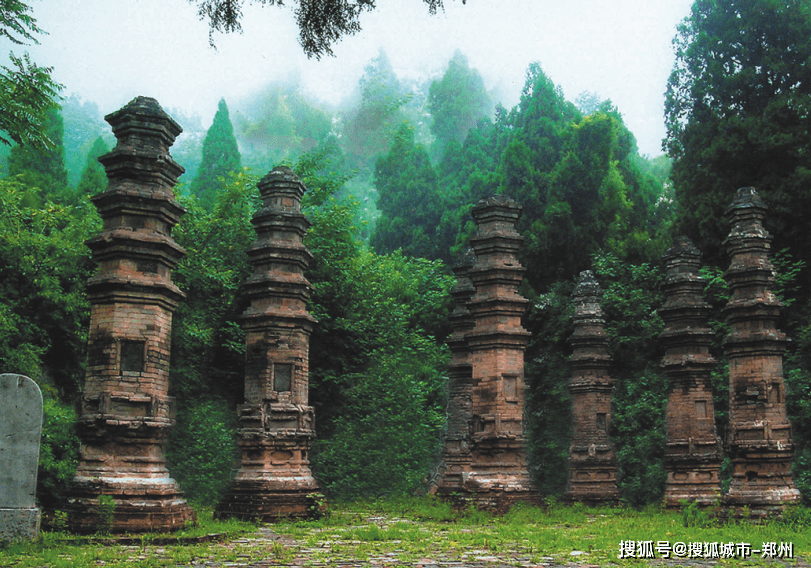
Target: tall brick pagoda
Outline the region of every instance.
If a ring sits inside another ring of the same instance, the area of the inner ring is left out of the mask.
[[[608,432],[611,421],[614,383],[609,373],[611,360],[607,350],[608,340],[604,330],[604,320],[601,307],[602,291],[591,271],[583,271],[573,293],[575,309],[574,322],[574,332],[570,340],[573,347],[573,353],[569,362],[572,369],[572,377],[568,387],[572,397],[572,439],[570,447],[569,476],[567,491],[564,498],[568,501],[582,502],[591,505],[616,502],[620,499],[616,481],[618,466],[616,453]]]
[[[730,411],[727,444],[733,467],[733,475],[729,491],[723,500],[731,515],[736,515],[746,505],[753,516],[766,516],[779,511],[787,504],[798,503],[801,497],[793,482],[791,470],[794,449],[791,426],[787,418],[782,363],[786,337],[775,327],[781,304],[771,291],[774,280],[774,269],[769,259],[771,236],[762,225],[767,208],[755,188],[740,188],[727,211],[733,225],[725,243],[731,262],[725,275],[731,291],[731,298],[725,309],[730,331],[723,343],[730,367]]]
[[[103,221],[102,233],[86,241],[99,268],[86,287],[91,308],[86,381],[82,397],[79,426],[82,448],[68,509],[69,528],[79,533],[97,530],[99,495],[110,495],[115,502],[112,531],[148,532],[181,529],[194,515],[166,468],[163,447],[173,422],[174,400],[168,396],[172,314],[184,295],[171,281],[171,271],[186,253],[171,238],[171,231],[185,211],[174,199],[173,188],[183,169],[171,157],[168,150],[182,129],[152,98],[138,97],[121,109],[105,117],[118,141],[115,149],[100,158],[109,181],[107,190],[91,198]]]
[[[471,211],[478,226],[478,234],[470,240],[477,260],[468,272],[476,292],[467,306],[476,325],[466,336],[469,351],[468,360],[472,367],[472,383],[471,400],[473,428],[471,454],[471,472],[465,484],[466,491],[483,507],[498,511],[504,511],[517,501],[538,502],[539,498],[531,486],[526,460],[523,418],[524,408],[524,351],[531,335],[520,324],[529,302],[517,292],[525,270],[516,258],[523,239],[515,229],[522,208],[512,200],[501,195],[481,200]]]
[[[473,329],[475,322],[467,305],[476,292],[469,278],[469,272],[475,260],[473,252],[470,248],[452,268],[458,281],[451,292],[454,304],[454,309],[449,319],[452,327],[452,333],[448,343],[452,355],[448,370],[448,424],[442,454],[443,470],[435,492],[444,497],[451,497],[464,492],[464,483],[470,473],[471,463],[472,391],[472,367],[469,361],[469,352],[466,334]]]
[[[310,495],[319,489],[309,467],[309,446],[314,434],[314,413],[308,402],[309,376],[309,339],[315,320],[307,310],[306,304],[312,287],[303,274],[313,256],[301,242],[310,223],[301,211],[300,204],[306,188],[289,167],[276,167],[258,183],[264,207],[254,215],[252,220],[258,239],[249,251],[253,272],[244,287],[251,304],[242,316],[246,339],[245,403],[238,407],[241,465],[229,491],[217,508],[217,515],[270,521],[286,517],[307,517],[314,502]]]
[[[698,272],[702,255],[687,237],[679,237],[663,257],[666,267],[666,276],[663,286],[666,302],[658,311],[666,325],[660,337],[666,349],[662,364],[669,381],[669,388],[666,419],[667,429],[665,464],[667,475],[665,501],[667,507],[680,507],[680,500],[687,500],[705,506],[712,505],[720,496],[721,443],[716,433],[711,372],[716,362],[709,352],[714,332],[708,327],[707,320],[711,308],[702,298],[704,283]]]

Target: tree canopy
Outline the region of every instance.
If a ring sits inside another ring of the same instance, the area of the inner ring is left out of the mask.
[[[709,261],[716,261],[722,253],[721,244],[728,229],[722,215],[738,187],[756,186],[771,209],[769,230],[776,235],[775,250],[791,246],[797,251],[807,251],[811,242],[804,227],[811,208],[811,200],[806,196],[811,177],[811,112],[811,4],[800,0],[696,0],[691,13],[680,25],[675,39],[676,63],[669,79],[666,96],[667,149],[673,160],[673,180],[679,209],[678,224],[705,254]]]
[[[461,144],[471,128],[475,126],[478,120],[491,114],[493,105],[490,95],[486,91],[482,77],[478,71],[469,67],[467,59],[458,49],[448,64],[448,68],[442,78],[431,83],[429,90],[428,105],[433,118],[431,130],[436,137],[436,142],[440,155],[448,143],[453,140]]]
[[[238,172],[241,168],[241,159],[225,99],[221,99],[212,124],[205,137],[202,150],[202,159],[195,179],[191,185],[191,190],[203,206],[209,208],[213,207],[215,199],[215,194],[221,186],[219,179],[226,176],[232,172]]]

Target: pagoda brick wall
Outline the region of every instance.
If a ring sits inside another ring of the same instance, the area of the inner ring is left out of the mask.
[[[574,350],[570,360],[572,376],[568,389],[572,397],[572,439],[570,447],[569,476],[565,500],[595,505],[605,503],[615,503],[620,499],[616,481],[618,465],[615,449],[608,433],[611,422],[614,383],[608,372],[611,360],[607,350],[608,340],[604,330],[604,320],[601,307],[602,291],[591,271],[583,271],[572,295],[575,307],[574,332],[570,340]]]
[[[666,507],[679,508],[681,499],[696,502],[703,506],[715,505],[720,496],[721,443],[716,433],[711,373],[716,363],[709,351],[714,332],[708,327],[707,320],[711,308],[702,298],[704,283],[698,272],[702,255],[686,237],[679,237],[663,257],[666,267],[666,275],[663,288],[667,301],[658,311],[666,325],[660,337],[666,349],[662,364],[669,383],[666,419],[667,429],[665,460],[667,475],[665,501]]]
[[[76,532],[95,532],[98,527],[99,496],[111,496],[114,504],[113,532],[163,532],[181,528],[194,516],[166,468],[163,447],[173,422],[174,401],[168,394],[172,313],[184,294],[171,282],[171,272],[185,253],[172,239],[171,230],[185,211],[174,199],[173,188],[183,169],[170,157],[169,148],[182,129],[153,99],[139,96],[120,110],[105,117],[118,140],[115,149],[100,158],[109,179],[107,190],[91,198],[103,221],[101,234],[86,241],[99,268],[86,287],[91,307],[86,381],[82,395],[79,429],[82,447],[67,511],[69,527]]]
[[[241,318],[246,335],[245,402],[238,407],[239,428],[240,468],[228,492],[216,509],[219,516],[272,521],[281,518],[306,517],[312,514],[318,486],[309,468],[309,446],[315,434],[313,408],[308,405],[309,375],[309,339],[315,320],[307,310],[306,304],[312,287],[303,274],[313,256],[301,242],[310,223],[301,212],[300,204],[306,188],[289,167],[277,167],[258,183],[264,206],[251,219],[258,237],[249,252],[253,272],[243,287],[251,303]]]
[[[734,467],[729,491],[723,500],[729,515],[739,515],[748,506],[751,516],[767,516],[780,511],[785,505],[799,502],[801,497],[793,482],[791,470],[794,449],[791,426],[787,418],[782,363],[786,340],[785,335],[775,327],[781,304],[771,290],[774,283],[774,269],[769,259],[771,236],[762,225],[767,208],[755,188],[740,188],[734,200],[726,211],[732,226],[725,243],[731,264],[725,275],[731,291],[731,297],[726,307],[726,317],[730,330],[724,341],[724,348],[730,367],[729,429],[727,437],[727,451]]]
[[[467,273],[475,291],[466,305],[474,326],[464,333],[466,364],[470,365],[470,389],[462,392],[470,392],[470,471],[463,474],[462,497],[476,502],[479,506],[501,513],[517,501],[540,502],[531,484],[526,462],[523,418],[524,410],[524,353],[530,335],[520,324],[529,302],[517,293],[524,271],[516,257],[523,239],[514,228],[522,210],[513,200],[500,196],[482,199],[471,212],[478,226],[478,234],[470,240],[476,260]]]
[[[467,305],[476,291],[469,278],[469,272],[476,258],[471,248],[452,266],[457,282],[451,292],[454,304],[454,308],[450,318],[452,333],[448,343],[451,353],[451,359],[448,369],[448,414],[447,431],[443,441],[442,464],[439,479],[432,491],[445,497],[463,493],[465,481],[469,476],[471,471],[472,415],[472,367],[469,361],[469,351],[466,335],[476,325]]]

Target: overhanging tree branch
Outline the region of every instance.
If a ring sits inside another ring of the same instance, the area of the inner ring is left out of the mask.
[[[300,34],[299,41],[307,57],[319,59],[324,55],[333,55],[332,45],[347,35],[353,35],[360,31],[360,14],[365,11],[370,12],[376,8],[376,0],[291,0]],[[198,18],[209,21],[209,44],[215,48],[214,31],[223,33],[242,32],[243,7],[245,0],[188,0],[198,7]],[[444,8],[443,0],[422,0],[428,7],[429,14],[434,14]],[[246,0],[250,3],[257,3],[263,6],[285,6],[284,0]],[[464,5],[467,0],[461,0]]]

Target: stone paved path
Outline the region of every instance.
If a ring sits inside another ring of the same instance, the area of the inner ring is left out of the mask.
[[[461,550],[446,558],[422,558],[406,561],[399,559],[399,552],[353,555],[351,542],[319,542],[316,546],[308,547],[303,543],[275,533],[272,527],[263,527],[252,535],[222,543],[211,545],[208,553],[201,549],[198,557],[177,566],[200,568],[273,568],[302,567],[325,568],[513,568],[555,567],[572,568],[593,568],[601,566],[617,566],[610,562],[593,563],[585,552],[573,553],[570,560],[550,557],[534,557],[518,555],[505,551],[496,553],[483,550]],[[805,559],[797,558],[790,561],[774,560],[766,562],[752,559],[746,562],[740,560],[714,561],[698,559],[639,561],[638,566],[699,568],[735,566],[755,566],[811,568]],[[171,556],[166,547],[156,546],[121,546],[122,554],[128,554],[131,560],[164,559]],[[331,554],[330,546],[340,545],[340,554]],[[369,543],[356,543],[360,546]]]

